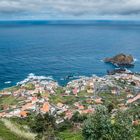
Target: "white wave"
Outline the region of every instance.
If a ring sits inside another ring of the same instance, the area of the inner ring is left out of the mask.
[[[134,58],[134,62],[137,62],[139,60],[136,58]]]
[[[53,77],[51,76],[46,76],[48,77],[44,76],[37,76],[33,73],[31,73],[27,76],[28,77],[23,80],[17,83],[17,85],[21,85],[31,81],[34,80],[53,80]]]
[[[10,84],[12,82],[10,81],[7,81],[3,83],[7,84]]]

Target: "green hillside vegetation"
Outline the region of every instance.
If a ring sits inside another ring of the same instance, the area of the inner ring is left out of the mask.
[[[1,119],[0,122],[0,140],[21,140],[19,139],[24,140],[32,140],[34,139],[34,135],[33,134],[20,129],[17,125],[13,123],[9,120],[3,119]]]
[[[3,105],[16,105],[17,103],[17,98],[13,96],[9,95],[10,96],[4,96],[0,98],[0,106]]]

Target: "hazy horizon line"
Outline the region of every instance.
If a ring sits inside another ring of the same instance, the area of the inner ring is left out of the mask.
[[[138,25],[140,24],[140,20],[129,20],[123,19],[125,20],[119,19],[121,20],[117,19],[76,19],[78,20],[74,19],[65,19],[67,20],[59,19],[55,19],[57,20],[51,19],[46,20],[40,19],[34,19],[28,20],[30,19],[25,19],[21,20],[17,19],[18,20],[0,20],[0,25],[9,24],[104,24],[104,23],[108,24],[106,23],[111,24],[118,24],[116,23],[123,24],[138,24]]]

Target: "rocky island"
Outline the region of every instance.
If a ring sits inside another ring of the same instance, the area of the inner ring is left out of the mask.
[[[121,53],[111,58],[105,58],[104,61],[106,63],[110,63],[118,67],[133,67],[134,65],[134,59],[132,55],[128,55]]]

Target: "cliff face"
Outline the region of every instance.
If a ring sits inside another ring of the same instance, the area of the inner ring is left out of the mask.
[[[122,54],[119,54],[111,58],[105,58],[104,62],[109,63],[111,63],[118,66],[125,66],[123,67],[127,66],[130,67],[128,66],[133,66],[134,64],[133,65],[134,59],[132,55],[127,55],[120,53]]]

